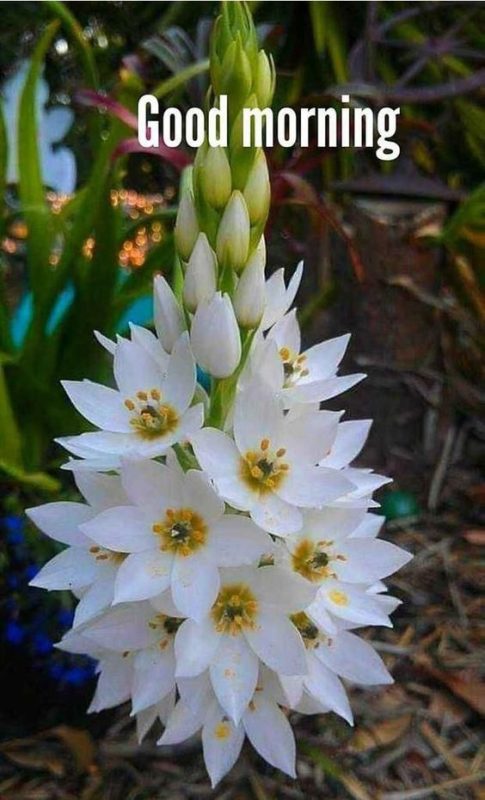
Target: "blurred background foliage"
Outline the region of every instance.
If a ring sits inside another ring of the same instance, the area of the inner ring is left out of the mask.
[[[79,430],[80,420],[67,406],[59,388],[59,378],[101,378],[105,363],[92,335],[93,328],[111,336],[125,328],[128,320],[150,321],[149,288],[154,270],[170,273],[173,257],[171,230],[181,169],[192,160],[191,152],[164,148],[149,154],[140,151],[136,138],[136,109],[139,96],[148,90],[166,105],[202,105],[207,87],[208,37],[218,3],[154,2],[66,3],[50,1],[3,3],[0,57],[5,117],[0,128],[1,251],[0,290],[0,472],[9,479],[46,490],[58,487],[47,472],[57,457],[50,444],[53,436]],[[343,91],[362,104],[401,106],[398,134],[402,154],[396,162],[379,162],[371,150],[274,147],[269,155],[273,188],[273,208],[268,233],[283,261],[307,255],[308,243],[324,239],[330,229],[344,242],[358,282],[366,281],[366,266],[343,209],[350,198],[435,201],[446,204],[446,217],[419,232],[423,241],[444,253],[442,277],[453,295],[450,335],[472,341],[471,380],[480,360],[484,311],[482,296],[485,213],[483,190],[485,112],[483,108],[484,10],[481,3],[330,3],[252,2],[260,36],[274,56],[278,73],[276,106],[337,105]],[[328,307],[342,289],[331,269],[325,268],[323,276],[310,290],[301,318],[306,323],[323,307]],[[63,191],[46,172],[45,158],[58,159],[58,182],[66,178],[67,162],[61,168],[61,150],[74,161],[74,185]],[[71,115],[68,124],[59,125],[63,113]],[[11,107],[16,90],[18,109]]]

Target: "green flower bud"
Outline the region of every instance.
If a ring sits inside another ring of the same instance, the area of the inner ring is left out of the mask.
[[[271,191],[269,176],[266,158],[263,151],[259,150],[257,154],[244,189],[243,194],[245,198],[251,224],[261,223],[266,220],[269,211]]]
[[[188,190],[181,195],[174,232],[176,248],[182,260],[187,261],[191,254],[199,232],[199,228],[192,193]]]
[[[251,89],[252,81],[252,74],[250,62],[243,48],[239,33],[226,51],[221,66],[221,93],[228,95],[230,114],[233,109],[238,111],[244,103]]]
[[[198,176],[199,184],[201,190],[205,201],[213,207],[219,209],[225,206],[228,201],[231,194],[232,186],[231,169],[224,147],[209,147],[204,159],[201,164]]]
[[[257,63],[257,67],[255,83],[255,90],[260,108],[270,107],[272,101],[275,85],[275,71],[273,59],[266,54],[262,49],[258,54]]]
[[[241,192],[234,190],[226,207],[220,223],[217,235],[216,250],[218,261],[223,268],[227,266],[233,269],[237,272],[242,270],[248,258],[250,233],[250,220],[245,200]]]

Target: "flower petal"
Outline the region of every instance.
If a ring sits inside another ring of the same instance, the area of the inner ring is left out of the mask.
[[[350,481],[335,470],[330,470],[323,467],[304,466],[294,470],[290,469],[278,492],[279,496],[288,503],[297,506],[319,508],[349,493],[354,487]]]
[[[105,510],[88,522],[81,526],[82,531],[98,544],[115,552],[139,552],[156,546],[155,536],[141,511],[133,506],[120,506]]]
[[[286,773],[292,778],[296,778],[295,765],[295,742],[292,730],[287,718],[274,702],[267,698],[264,693],[256,693],[250,707],[243,717],[243,724],[247,735],[253,746],[262,757],[270,764]]]
[[[337,676],[311,653],[308,658],[309,673],[305,678],[304,682],[307,689],[316,699],[342,717],[351,724],[353,724],[353,718],[352,713],[346,692]]]
[[[174,561],[171,589],[174,602],[179,611],[185,616],[200,620],[206,615],[216,599],[219,590],[220,582],[218,569],[201,554],[195,553],[194,555],[185,557],[176,555]]]
[[[175,706],[167,721],[166,727],[164,733],[157,743],[161,745],[178,744],[184,741],[192,736],[202,727],[207,710],[208,702],[205,708],[201,710],[199,714],[195,714],[183,701],[179,700]]]
[[[37,574],[30,582],[30,586],[51,590],[57,590],[81,588],[90,584],[97,578],[97,565],[95,560],[89,552],[78,548],[70,547],[52,558]]]
[[[183,505],[191,508],[197,511],[202,517],[205,523],[210,526],[224,514],[224,503],[213,489],[206,475],[199,470],[189,470],[185,475],[183,498]]]
[[[327,580],[321,586],[314,604],[322,602],[331,613],[340,618],[365,625],[382,625],[388,627],[392,627],[386,610],[375,597],[350,584],[344,584],[337,581]]]
[[[211,478],[225,477],[232,474],[238,475],[240,456],[234,441],[228,435],[217,429],[209,427],[206,427],[192,435],[191,439],[191,443],[198,461],[202,469],[208,473]]]
[[[152,705],[157,703],[175,687],[175,659],[172,648],[161,651],[159,647],[152,647],[137,653],[134,658],[134,670],[132,692],[132,714],[138,713]]]
[[[117,342],[114,358],[113,368],[116,381],[123,399],[131,398],[136,395],[137,391],[149,391],[153,389],[161,389],[163,373],[158,363],[145,348],[132,341],[122,339]]]
[[[185,412],[192,400],[194,394],[196,383],[196,372],[195,361],[190,348],[188,333],[185,331],[175,344],[169,360],[166,376],[163,382],[162,393],[163,391],[163,399],[176,408],[179,413]]]
[[[95,694],[87,712],[98,712],[105,709],[114,707],[124,702],[129,699],[130,695],[132,675],[132,664],[129,659],[125,659],[116,654],[111,654],[103,658],[101,665],[101,669]]]
[[[64,544],[76,547],[86,547],[91,544],[90,540],[79,530],[79,526],[92,518],[95,513],[89,505],[66,501],[58,501],[26,509],[26,514],[42,532],[51,538]]]
[[[142,649],[151,645],[156,641],[158,633],[148,624],[154,616],[153,609],[148,603],[138,603],[136,604],[129,604],[112,609],[83,629],[83,635],[97,644],[121,653],[128,651]]]
[[[324,457],[330,450],[334,442],[337,433],[338,421],[340,417],[340,412],[320,411],[311,411],[285,423],[281,444],[286,450],[285,460],[290,462],[293,468],[298,469],[303,465],[314,465]]]
[[[167,508],[178,508],[184,506],[183,487],[184,481],[179,472],[171,469],[161,463],[149,460],[137,461],[125,460],[122,464],[121,477],[126,494],[130,501],[139,507],[146,519],[151,519],[152,523],[163,517]]]
[[[242,747],[245,735],[242,725],[235,726],[233,722],[227,719],[217,703],[214,703],[207,715],[202,731],[202,743],[205,764],[210,777],[212,788],[214,788],[224,775],[228,773],[238,758]]]
[[[210,665],[210,674],[212,686],[220,704],[235,724],[238,724],[252,697],[258,680],[259,660],[249,646],[243,635],[236,636],[224,635],[221,639],[221,643],[217,652],[217,659]]]
[[[295,627],[285,615],[262,607],[258,614],[256,626],[252,629],[247,628],[244,632],[248,641],[255,652],[267,666],[284,675],[300,675],[306,672],[306,663],[305,650],[302,638]]]
[[[170,586],[173,558],[157,549],[152,549],[131,554],[126,558],[119,568],[115,583],[114,603],[146,600],[158,595]]]
[[[225,514],[211,529],[207,545],[207,551],[214,563],[221,567],[240,566],[238,565],[257,563],[260,557],[271,549],[272,543],[271,538],[251,521],[248,517],[232,514]]]
[[[249,385],[240,392],[235,401],[234,420],[234,438],[239,451],[244,454],[248,451],[259,449],[262,439],[268,439],[279,447],[281,443],[278,439],[280,426],[283,418],[281,406],[274,392],[264,383],[259,379],[253,379]]]
[[[61,382],[73,405],[89,422],[102,429],[109,431],[123,433],[130,431],[130,415],[123,403],[123,399],[117,391],[88,380],[80,381],[66,381]]]
[[[362,521],[352,533],[350,538],[374,538],[378,536],[380,530],[384,524],[385,518],[380,515],[370,513],[366,513]]]
[[[285,536],[296,532],[301,529],[302,523],[302,516],[300,510],[289,503],[284,499],[273,493],[270,493],[261,497],[253,506],[250,510],[251,517],[257,525],[270,533],[281,536]]]
[[[316,657],[331,670],[342,677],[352,682],[362,685],[368,685],[391,684],[393,680],[382,660],[370,644],[354,634],[346,631],[342,631],[330,639],[328,644],[322,643],[315,651]]]
[[[322,466],[338,469],[348,466],[358,455],[362,449],[368,436],[370,428],[372,424],[372,420],[344,421],[338,425],[337,434],[334,442],[329,454],[320,462]]]
[[[343,393],[365,378],[365,374],[357,373],[351,375],[307,382],[298,384],[294,386],[283,390],[282,395],[285,400],[285,406],[287,407],[295,403],[300,403],[323,402]]]
[[[345,560],[340,559],[332,562],[332,566],[339,580],[355,583],[372,583],[394,573],[412,559],[412,555],[406,551],[386,541],[375,539],[348,539],[338,545],[338,552]]]
[[[306,361],[306,366],[309,370],[312,380],[319,379],[325,379],[334,376],[345,353],[350,339],[350,334],[344,334],[344,335],[319,343],[305,351]]]
[[[74,470],[74,479],[79,490],[89,504],[97,513],[107,508],[125,504],[127,499],[122,486],[120,477],[117,475],[108,475],[100,473]]]
[[[301,338],[299,325],[296,316],[296,309],[293,309],[278,321],[272,328],[268,335],[268,339],[271,339],[275,341],[279,349],[285,347],[296,354],[300,354],[301,344]]]
[[[106,609],[112,604],[114,593],[114,580],[115,572],[113,569],[110,577],[105,573],[100,576],[83,594],[76,608],[73,621],[73,628],[81,625],[89,621]]]
[[[200,622],[188,619],[183,623],[177,632],[175,639],[175,651],[177,667],[176,675],[182,677],[189,677],[199,675],[210,665],[220,643],[220,635],[216,632],[211,620],[207,618]]]

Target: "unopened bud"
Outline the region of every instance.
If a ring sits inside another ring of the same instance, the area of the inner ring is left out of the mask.
[[[186,328],[183,311],[167,281],[161,275],[154,278],[154,322],[157,334],[164,349],[170,353],[175,343]]]
[[[180,256],[184,261],[188,261],[198,236],[199,230],[193,197],[190,191],[182,193],[180,200],[174,232],[175,241],[176,247]]]
[[[220,265],[224,267],[228,266],[238,272],[243,268],[248,258],[250,234],[250,221],[245,199],[240,191],[234,191],[226,207],[220,223],[217,235],[216,247],[217,257]]]
[[[266,158],[263,151],[259,149],[249,175],[243,194],[245,199],[251,224],[265,222],[269,211],[271,190],[268,170]]]
[[[244,103],[250,91],[252,83],[252,77],[251,66],[248,57],[245,52],[241,40],[239,33],[236,38],[227,49],[222,61],[221,70],[221,93],[226,94],[230,99],[231,108],[239,109]]]
[[[189,311],[194,312],[202,301],[210,300],[216,291],[216,278],[217,262],[215,254],[210,246],[207,238],[204,233],[200,233],[194,247],[186,268],[183,292],[184,303]]]
[[[230,165],[224,147],[209,147],[199,169],[199,178],[201,191],[206,202],[213,207],[217,209],[223,208],[228,201],[231,194],[232,184]]]
[[[228,295],[217,292],[210,301],[200,303],[194,316],[191,328],[191,345],[197,364],[204,370],[216,378],[226,378],[233,374],[241,359],[241,342],[239,329],[232,304]]]
[[[257,67],[255,83],[255,89],[258,100],[259,108],[270,107],[274,93],[275,81],[275,71],[273,59],[266,54],[264,50],[258,52],[257,63]]]
[[[262,247],[258,246],[243,270],[236,289],[233,302],[237,319],[241,327],[251,329],[258,327],[262,319],[265,307],[265,255],[264,238]]]

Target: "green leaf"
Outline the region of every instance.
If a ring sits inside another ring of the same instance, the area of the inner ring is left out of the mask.
[[[98,73],[92,49],[84,35],[83,29],[69,9],[64,3],[59,0],[46,0],[46,4],[55,16],[59,19],[66,31],[72,38],[77,46],[82,60],[85,79],[87,84],[94,89],[98,89],[99,81]]]
[[[5,194],[8,158],[8,146],[7,133],[3,108],[3,101],[0,99],[0,201],[1,205],[0,226],[0,233],[3,233],[3,206]]]
[[[51,213],[45,198],[38,144],[38,126],[36,102],[36,92],[45,56],[58,26],[56,22],[50,24],[44,32],[35,49],[26,80],[20,99],[18,125],[18,146],[19,190],[23,213],[28,228],[27,247],[27,255],[30,285],[34,295],[34,303],[41,303],[50,278],[49,259],[53,235]]]
[[[0,458],[10,462],[18,467],[21,463],[21,439],[19,429],[14,414],[3,367],[0,363]]]
[[[205,60],[197,62],[181,70],[175,75],[159,83],[153,90],[153,95],[159,99],[164,97],[182,86],[191,79],[209,70],[209,59],[205,59]]]
[[[8,478],[23,485],[47,492],[54,493],[59,491],[61,486],[60,482],[44,472],[26,472],[21,468],[7,461],[0,457],[0,475],[3,473]]]

